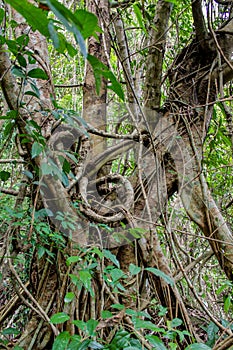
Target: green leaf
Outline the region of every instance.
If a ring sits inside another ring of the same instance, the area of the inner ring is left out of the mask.
[[[3,335],[16,335],[20,334],[20,331],[15,328],[10,327],[5,329],[0,333]]]
[[[79,290],[82,288],[83,284],[80,280],[80,279],[77,275],[71,274],[69,274],[69,276],[73,284],[78,287]]]
[[[139,318],[136,318],[134,321],[135,328],[138,329],[146,329],[158,332],[164,332],[164,329],[162,328],[157,327],[157,326],[150,321],[146,321]]]
[[[69,266],[73,263],[80,261],[80,257],[78,256],[72,256],[68,258],[67,258],[66,262],[67,266]]]
[[[224,302],[224,309],[225,313],[228,313],[230,308],[232,304],[231,297],[231,295],[228,295]]]
[[[102,349],[105,347],[99,343],[95,341],[91,341],[93,342],[90,342],[88,347],[90,347],[92,349]]]
[[[50,322],[53,324],[58,324],[63,323],[69,320],[70,318],[70,316],[63,312],[60,312],[55,314],[51,317]]]
[[[26,73],[23,71],[21,67],[19,67],[13,66],[11,69],[12,74],[16,76],[21,78],[25,78],[26,77]]]
[[[73,298],[74,300],[75,294],[73,292],[70,292],[66,293],[64,300],[65,303],[69,303],[72,302]]]
[[[5,12],[1,7],[0,10],[0,24],[4,18],[5,14]]]
[[[174,285],[174,282],[172,278],[163,272],[157,269],[152,267],[149,267],[144,269],[163,279],[167,284]]]
[[[74,14],[74,15],[81,24],[82,24],[81,33],[84,39],[86,39],[92,35],[97,31],[102,31],[98,26],[98,20],[96,16],[94,14],[82,9],[78,9]]]
[[[83,270],[79,271],[79,276],[80,280],[83,284],[86,289],[90,292],[91,296],[95,297],[94,296],[94,293],[91,287],[91,281],[92,277],[89,271],[87,270]]]
[[[43,246],[39,246],[38,251],[37,249],[38,258],[41,259],[44,255],[46,251],[46,250]]]
[[[66,28],[69,31],[73,33],[76,41],[80,48],[81,53],[82,53],[85,58],[87,57],[87,52],[85,42],[81,34],[80,30],[82,29],[82,25],[73,13],[62,4],[55,0],[47,0],[47,4],[56,16]]]
[[[66,350],[71,337],[68,331],[63,331],[65,332],[61,332],[56,338],[53,344],[52,350]]]
[[[56,49],[59,49],[60,45],[60,41],[59,38],[58,33],[55,28],[54,25],[53,21],[51,20],[50,20],[48,25],[48,29],[50,34],[50,38],[52,39],[53,45]]]
[[[194,343],[196,344],[192,344],[185,348],[185,350],[210,350],[212,349],[208,346],[202,343]]]
[[[144,32],[146,35],[147,33],[147,31],[143,22],[143,19],[141,11],[138,6],[139,5],[135,4],[133,6],[134,12],[136,16],[140,27]]]
[[[170,324],[172,328],[178,327],[179,326],[183,323],[181,319],[177,318],[174,318],[171,322]]]
[[[120,304],[112,304],[111,307],[116,309],[119,310],[123,310],[125,308],[124,305]]]
[[[100,93],[101,79],[103,77],[109,80],[112,84],[108,86],[108,88],[115,92],[118,96],[120,99],[124,101],[124,93],[122,89],[121,84],[119,83],[114,75],[109,69],[106,65],[101,62],[95,57],[91,55],[88,55],[87,58],[92,67],[94,76],[95,77],[96,89],[98,95]]]
[[[179,5],[178,4],[177,0],[164,0],[167,2],[171,3],[175,5]]]
[[[0,171],[0,180],[4,181],[4,182],[8,180],[9,179],[11,175],[10,172],[6,171],[2,170],[4,171]]]
[[[39,98],[37,94],[32,91],[29,90],[25,92],[25,95],[33,96],[37,98]]]
[[[43,150],[43,146],[37,142],[34,142],[32,146],[31,153],[32,159],[36,157],[41,154]]]
[[[114,254],[113,254],[108,250],[103,249],[105,250],[103,250],[104,256],[104,257],[108,259],[114,263],[119,269],[120,267],[120,266],[119,262]]]
[[[49,33],[48,28],[49,21],[44,11],[41,10],[41,9],[34,6],[26,0],[6,0],[5,2],[9,4],[19,13],[26,19],[27,23],[31,26],[34,31],[37,30],[42,34],[47,37],[49,37]]]
[[[27,64],[26,59],[20,54],[18,54],[17,57],[17,59],[20,65],[21,66],[25,68],[26,68]]]
[[[86,322],[79,320],[75,320],[71,322],[73,323],[71,324],[73,324],[80,329],[84,331],[86,330]]]
[[[149,335],[145,337],[153,346],[153,349],[156,350],[167,350],[167,349],[161,339],[157,336],[151,335]]]
[[[141,271],[141,267],[135,265],[131,263],[130,262],[129,271],[131,275],[135,275],[139,273]]]
[[[89,339],[87,339],[83,341],[77,348],[77,350],[87,350],[89,347],[90,342],[91,344],[91,340]]]
[[[101,316],[103,319],[107,319],[112,317],[113,315],[110,311],[106,310],[103,310],[101,314]]]
[[[32,89],[38,98],[40,98],[40,92],[36,85],[37,84],[31,83],[30,84],[30,85]]]
[[[12,131],[15,126],[15,125],[16,124],[11,121],[5,125],[4,134],[5,138],[6,137],[10,135]]]
[[[95,330],[98,324],[98,321],[93,319],[91,319],[87,321],[86,326],[87,324],[87,329],[89,336],[94,336],[95,334]]]
[[[27,73],[29,77],[34,78],[38,78],[43,80],[47,80],[48,78],[47,74],[44,72],[45,71],[39,68],[35,68],[31,70]]]
[[[78,349],[78,345],[80,345],[81,341],[81,337],[77,335],[73,335],[72,337],[71,335],[71,340],[67,348],[67,350],[76,350]]]

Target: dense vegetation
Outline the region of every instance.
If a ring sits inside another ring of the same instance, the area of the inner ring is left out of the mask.
[[[1,85],[0,106],[0,251],[0,349],[49,350],[99,349],[120,350],[159,349],[213,350],[233,349],[233,240],[232,231],[233,197],[232,174],[233,158],[232,84],[233,74],[233,3],[226,0],[165,0],[127,1],[90,0],[86,2],[69,0],[0,0],[0,81]]]

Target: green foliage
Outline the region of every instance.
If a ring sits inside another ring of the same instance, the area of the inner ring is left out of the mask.
[[[87,57],[88,62],[90,63],[92,67],[96,85],[96,90],[99,95],[100,92],[101,80],[101,76],[111,81],[111,85],[108,86],[108,89],[110,89],[115,92],[120,99],[124,101],[124,93],[120,83],[117,80],[115,76],[109,69],[106,65],[101,62],[95,57],[89,54]]]
[[[41,9],[34,6],[26,0],[7,0],[5,1],[9,4],[19,13],[26,19],[28,24],[32,27],[33,30],[37,30],[41,32],[45,37],[49,37],[49,33],[48,28],[49,21],[45,13]]]
[[[70,318],[66,313],[62,312],[58,313],[57,313],[52,316],[50,320],[51,323],[54,324],[60,324],[65,322],[69,320]]]
[[[149,267],[147,268],[145,268],[145,270],[150,272],[157,276],[158,277],[162,278],[167,284],[174,285],[174,282],[171,277],[167,275],[163,272],[155,268]]]

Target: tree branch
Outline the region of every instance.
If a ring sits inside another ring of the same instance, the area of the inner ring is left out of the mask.
[[[160,0],[157,5],[157,12],[154,19],[153,28],[151,32],[150,47],[148,55],[147,64],[146,76],[145,81],[145,92],[144,97],[145,103],[145,107],[155,110],[160,108],[161,96],[162,67],[163,63],[164,53],[166,40],[166,36],[168,27],[168,23],[173,5],[169,2]]]
[[[197,38],[203,51],[205,51],[209,48],[208,47],[206,44],[206,43],[208,36],[207,30],[203,14],[202,7],[202,1],[200,0],[193,0],[192,5],[192,11],[195,29]]]

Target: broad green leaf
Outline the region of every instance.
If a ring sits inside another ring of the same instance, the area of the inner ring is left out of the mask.
[[[119,310],[123,310],[125,308],[124,305],[120,304],[112,304],[111,307],[116,309]]]
[[[46,250],[43,246],[39,246],[37,252],[39,260],[40,259],[43,257],[46,251]]]
[[[21,67],[19,67],[13,66],[11,69],[12,74],[18,77],[22,78],[26,78],[26,73],[23,71]]]
[[[108,250],[103,249],[105,250],[103,250],[104,256],[104,257],[108,259],[114,263],[119,269],[120,267],[120,266],[119,262],[114,254],[113,254]]]
[[[172,320],[170,324],[172,328],[178,327],[179,326],[183,323],[181,319],[177,318],[176,318],[172,319]]]
[[[114,75],[109,69],[106,65],[101,62],[95,57],[91,55],[88,55],[87,58],[92,67],[94,76],[95,77],[96,89],[98,95],[100,91],[101,82],[101,78],[103,77],[110,81],[113,84],[106,86],[110,89],[116,93],[120,99],[124,101],[124,93],[122,89],[121,84],[119,83]]]
[[[20,331],[15,328],[10,327],[5,329],[0,333],[3,335],[16,335],[20,334]]]
[[[33,30],[37,30],[42,34],[47,37],[49,37],[49,33],[48,28],[49,21],[44,11],[43,11],[39,8],[36,7],[30,3],[26,0],[6,0],[5,2],[9,4],[26,19],[27,23],[31,26]]]
[[[167,350],[167,349],[161,339],[157,336],[151,335],[149,335],[145,337],[152,345],[154,350]]]
[[[89,271],[87,270],[83,270],[79,271],[79,276],[80,280],[83,284],[86,289],[90,292],[91,296],[95,297],[94,296],[94,293],[91,287],[91,281],[92,277]]]
[[[0,10],[0,24],[4,18],[5,14],[5,12],[1,7]]]
[[[69,320],[70,318],[70,316],[63,312],[60,312],[55,314],[51,317],[50,322],[53,324],[58,324],[63,323]]]
[[[13,347],[13,350],[25,350],[23,348],[17,345]]]
[[[102,311],[101,316],[104,320],[105,319],[112,317],[113,315],[110,311],[106,310],[105,310],[103,311]]]
[[[48,29],[50,34],[50,38],[52,39],[53,45],[56,49],[59,49],[60,45],[60,42],[58,34],[54,26],[54,25],[53,21],[50,20],[48,25]]]
[[[129,271],[131,275],[135,275],[139,273],[141,271],[141,267],[135,265],[131,263],[130,262]]]
[[[67,266],[69,266],[73,263],[80,261],[80,257],[78,256],[72,256],[68,258],[67,258],[66,262]]]
[[[162,328],[157,327],[157,326],[150,321],[146,321],[138,318],[137,317],[134,321],[135,328],[138,329],[143,328],[141,329],[146,329],[158,332],[164,332],[164,329]]]
[[[70,292],[66,293],[64,300],[65,303],[69,303],[72,302],[73,298],[74,300],[75,294],[73,292]]]
[[[185,348],[185,350],[210,350],[212,349],[208,346],[202,343],[194,343],[196,344],[192,344]]]
[[[98,321],[93,319],[91,319],[87,321],[86,326],[87,324],[87,329],[89,336],[93,336],[95,334],[95,330],[98,324]]]
[[[163,279],[167,284],[174,285],[174,282],[172,278],[163,272],[157,269],[152,267],[149,267],[144,269]]]
[[[228,313],[230,308],[232,304],[231,297],[231,295],[228,295],[224,302],[224,309],[225,313]]]
[[[39,68],[35,68],[31,70],[27,73],[28,76],[32,78],[36,78],[44,80],[47,80],[48,78],[47,74],[44,72],[45,71]]]
[[[53,344],[52,350],[66,350],[71,337],[68,331],[63,331],[65,332],[61,332],[56,338]]]
[[[32,146],[31,153],[32,159],[36,157],[41,154],[43,150],[43,146],[37,142],[34,142]]]
[[[74,15],[77,19],[82,25],[82,27],[80,30],[82,35],[84,39],[86,39],[92,35],[97,31],[102,31],[98,26],[98,20],[96,16],[94,14],[82,9],[78,9],[80,10],[75,11]]]
[[[10,172],[6,171],[2,170],[4,171],[0,171],[0,180],[4,181],[4,182],[8,180],[9,179],[11,175]]]
[[[99,343],[95,341],[92,341],[90,342],[88,347],[92,349],[102,349],[105,347]]]
[[[80,345],[81,341],[81,337],[77,335],[73,335],[72,337],[71,335],[71,340],[67,348],[67,350],[76,350],[78,349],[78,345]]]
[[[77,43],[79,45],[81,53],[82,53],[85,58],[87,57],[87,52],[85,42],[81,34],[82,25],[73,13],[62,4],[55,0],[47,0],[47,4],[56,16],[66,28],[69,31],[73,33]]]
[[[79,290],[82,288],[83,284],[80,280],[80,278],[76,275],[73,274],[69,274],[69,278],[70,277],[73,284],[78,287]]]
[[[86,322],[79,320],[76,320],[72,321],[72,323],[73,324],[77,327],[84,331],[85,329],[86,331]]]
[[[20,54],[18,54],[17,57],[17,59],[20,65],[21,66],[25,68],[26,68],[27,64],[27,62],[25,58]]]

